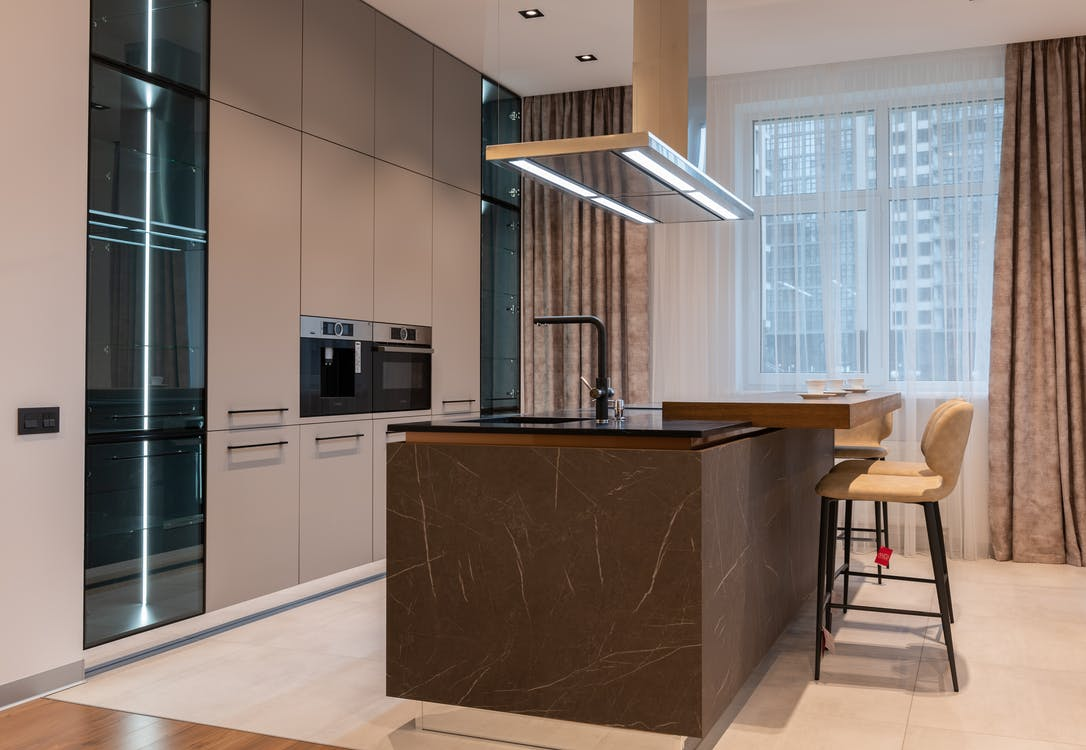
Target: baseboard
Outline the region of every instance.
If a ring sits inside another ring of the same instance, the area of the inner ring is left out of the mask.
[[[83,659],[75,662],[4,684],[0,685],[0,709],[44,695],[79,682],[84,679],[84,664]]]

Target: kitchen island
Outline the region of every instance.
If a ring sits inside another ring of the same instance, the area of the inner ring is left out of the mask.
[[[676,737],[704,737],[813,588],[819,512],[813,486],[832,464],[832,431],[827,428],[781,429],[738,419],[673,420],[656,411],[630,412],[623,423],[596,424],[589,414],[403,424],[389,429],[405,432],[405,441],[388,445],[388,568],[387,693],[392,696],[448,705],[641,730]]]

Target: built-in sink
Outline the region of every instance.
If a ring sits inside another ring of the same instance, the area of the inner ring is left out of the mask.
[[[559,424],[563,423],[585,421],[592,418],[576,417],[548,416],[531,416],[516,415],[512,416],[508,416],[480,419],[482,420],[471,420],[489,423],[510,424]]]

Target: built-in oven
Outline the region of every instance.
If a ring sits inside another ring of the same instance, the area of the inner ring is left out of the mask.
[[[372,389],[373,381],[373,323],[367,321],[301,316],[300,361],[300,417],[308,417],[347,414],[364,414],[373,411]]]
[[[391,324],[387,323],[373,323],[373,412],[388,412],[431,409],[431,383],[432,335],[430,327]]]

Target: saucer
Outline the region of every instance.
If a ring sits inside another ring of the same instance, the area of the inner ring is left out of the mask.
[[[855,393],[859,394],[866,393],[871,389],[864,387],[856,388],[850,387],[845,389],[848,393]]]
[[[802,398],[810,400],[821,400],[835,397],[840,394],[833,392],[814,393],[805,392],[796,394]]]

